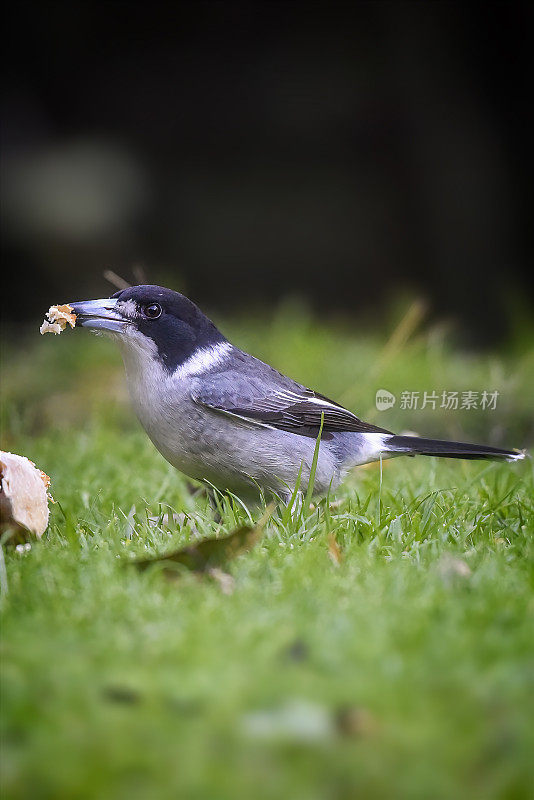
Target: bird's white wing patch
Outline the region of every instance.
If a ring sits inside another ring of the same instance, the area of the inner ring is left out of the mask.
[[[233,346],[228,342],[220,342],[218,344],[198,349],[192,355],[176,368],[173,377],[180,379],[187,377],[193,377],[201,375],[224,362]]]

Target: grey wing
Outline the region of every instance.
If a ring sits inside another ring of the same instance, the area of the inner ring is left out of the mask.
[[[317,438],[323,418],[322,439],[331,439],[333,433],[346,431],[391,433],[386,430],[363,421],[346,409],[325,397],[294,382],[270,369],[268,376],[247,374],[239,370],[227,370],[196,381],[192,393],[193,400],[211,410],[234,418],[248,424],[287,431],[299,435]]]

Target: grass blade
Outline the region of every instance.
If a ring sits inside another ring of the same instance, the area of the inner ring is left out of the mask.
[[[305,500],[306,509],[309,509],[313,495],[316,471],[318,461],[320,444],[324,422],[324,411],[321,414],[321,421],[318,435],[316,440],[308,484]]]

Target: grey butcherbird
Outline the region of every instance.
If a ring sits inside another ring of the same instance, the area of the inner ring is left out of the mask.
[[[124,361],[129,391],[139,420],[156,447],[171,464],[190,477],[207,481],[219,488],[247,494],[257,488],[289,498],[299,479],[301,492],[307,489],[316,441],[323,422],[314,487],[319,494],[337,486],[351,467],[384,458],[417,454],[456,458],[514,460],[525,458],[522,452],[480,445],[396,435],[384,429],[364,422],[340,405],[290,379],[263,362],[233,346],[195,304],[181,294],[155,285],[143,285],[121,290],[108,299],[69,303],[77,315],[77,325],[108,333],[118,342]]]

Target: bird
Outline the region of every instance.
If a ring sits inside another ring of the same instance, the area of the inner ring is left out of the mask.
[[[108,298],[68,303],[76,315],[76,325],[110,335],[117,343],[122,354],[130,398],[141,425],[164,458],[185,475],[241,497],[273,495],[286,502],[308,493],[308,488],[320,496],[336,489],[353,467],[402,455],[421,455],[453,458],[516,461],[524,458],[524,452],[490,446],[396,434],[362,420],[341,405],[308,388],[232,344],[196,304],[179,292],[154,285],[137,285],[120,290]]]

